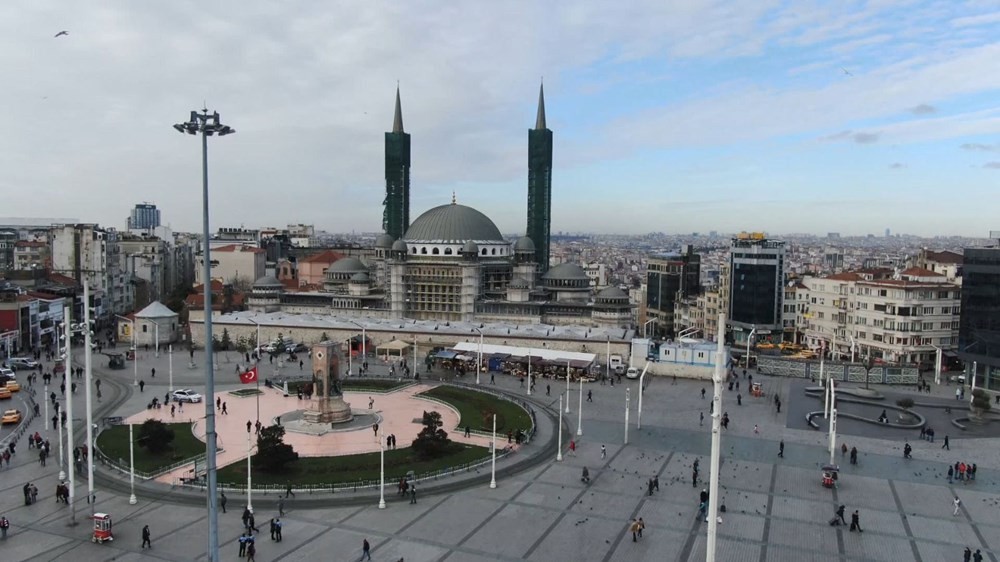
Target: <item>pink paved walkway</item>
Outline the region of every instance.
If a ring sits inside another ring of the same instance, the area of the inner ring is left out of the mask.
[[[459,414],[450,407],[414,396],[430,388],[425,385],[416,385],[387,394],[374,394],[346,392],[345,399],[355,411],[367,412],[369,397],[374,398],[374,409],[382,418],[379,433],[382,440],[386,434],[395,434],[399,447],[406,447],[417,435],[422,427],[420,419],[424,410],[435,410],[440,413],[451,440],[489,447],[489,438],[474,436],[465,439],[463,431],[458,429]],[[217,412],[216,419],[219,446],[224,450],[217,455],[217,465],[221,467],[246,458],[247,433],[246,422],[256,420],[256,399],[252,397],[240,398],[225,392],[218,394],[227,405],[228,416]],[[356,431],[333,432],[320,436],[286,432],[285,439],[301,456],[344,455],[379,451],[379,445],[370,426]],[[127,423],[139,424],[148,419],[157,419],[168,423],[193,422],[196,437],[204,440],[204,404],[186,404],[171,418],[169,406],[155,410],[145,410],[127,418]],[[260,418],[263,424],[272,424],[274,418],[299,409],[307,409],[309,401],[299,400],[292,394],[286,399],[279,390],[263,388],[260,397]],[[188,474],[191,468],[189,464],[157,478],[161,482],[170,483]]]

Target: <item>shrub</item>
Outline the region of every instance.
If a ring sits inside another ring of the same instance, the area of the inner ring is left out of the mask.
[[[169,449],[174,438],[174,431],[163,422],[158,420],[148,419],[140,427],[136,442],[151,452],[156,454],[161,453]]]
[[[287,463],[298,459],[298,453],[294,452],[292,445],[284,444],[283,439],[285,432],[284,427],[277,425],[261,428],[257,441],[258,452],[253,457],[253,463],[265,472],[279,472]]]
[[[979,388],[972,391],[972,407],[985,411],[989,411],[991,407],[990,398],[988,394],[983,390]]]
[[[908,397],[904,397],[897,400],[896,405],[905,410],[910,410],[914,405],[914,400]]]
[[[453,444],[448,435],[442,428],[443,424],[440,413],[433,411],[424,411],[422,420],[423,428],[412,443],[412,449],[417,456],[422,459],[431,459],[440,457],[452,450]]]

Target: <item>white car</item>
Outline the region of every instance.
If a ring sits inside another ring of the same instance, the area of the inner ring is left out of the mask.
[[[4,367],[0,367],[0,380],[16,380],[15,372],[11,369]]]
[[[16,357],[8,360],[9,366],[14,369],[33,369],[37,368],[38,364],[36,361],[30,358]]]
[[[629,379],[635,379],[639,378],[639,373],[638,369],[634,367],[631,367],[627,369],[625,376]]]
[[[180,389],[182,390],[177,390],[172,393],[173,400],[176,402],[200,403],[202,400],[202,396],[191,389]]]

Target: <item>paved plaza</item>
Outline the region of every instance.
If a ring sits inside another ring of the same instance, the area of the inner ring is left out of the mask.
[[[558,463],[545,435],[555,427],[540,421],[540,437],[512,456],[545,455],[542,463],[512,475],[500,474],[497,489],[488,488],[489,470],[463,475],[434,492],[435,482],[423,484],[415,506],[386,489],[387,509],[377,509],[378,492],[369,491],[343,497],[297,495],[286,500],[282,543],[269,540],[267,520],[277,515],[275,496],[255,496],[258,560],[359,560],[363,538],[371,541],[373,559],[393,562],[519,560],[556,561],[665,560],[689,561],[704,560],[706,524],[696,517],[702,483],[692,486],[692,464],[698,459],[703,477],[709,471],[710,417],[700,389],[712,390],[706,382],[652,378],[643,399],[642,429],[636,429],[638,383],[584,386],[593,393],[593,402],[584,402],[583,437],[576,438],[579,390],[573,386],[571,410],[561,421],[578,441],[576,455],[568,454],[569,433],[563,435],[564,459]],[[723,434],[719,500],[727,507],[720,529],[718,561],[847,561],[959,561],[966,545],[995,562],[1000,551],[1000,439],[951,439],[951,450],[940,448],[946,431],[939,427],[935,444],[923,441],[912,431],[913,460],[904,460],[898,433],[881,438],[847,434],[839,441],[859,449],[860,464],[850,465],[835,452],[843,470],[838,490],[821,487],[819,467],[829,460],[825,432],[790,428],[788,408],[777,414],[769,396],[736,403],[735,392],[724,391],[723,408],[733,421]],[[92,545],[84,480],[77,480],[77,526],[67,526],[69,508],[53,500],[58,468],[55,457],[42,469],[33,450],[21,441],[11,466],[0,471],[0,513],[11,520],[11,530],[0,546],[2,560],[204,560],[207,513],[195,495],[160,483],[145,483],[138,488],[139,503],[129,506],[126,487],[98,488],[95,508],[115,516],[115,543]],[[146,402],[167,392],[167,360],[149,353],[140,358],[140,375],[146,383],[144,394],[132,385],[132,371],[94,370],[104,382],[100,416],[144,413]],[[231,493],[226,514],[219,513],[221,559],[236,560],[243,497]],[[540,416],[552,412],[565,383],[540,380],[531,398]],[[946,466],[959,460],[979,465],[976,482],[948,484]],[[200,390],[201,368],[188,369],[185,356],[174,364],[175,386]],[[827,524],[839,504],[847,505],[847,518],[858,509],[864,534]],[[778,392],[785,404],[799,400],[791,381],[760,376],[769,392]],[[241,388],[225,362],[219,367],[219,391]],[[39,503],[24,506],[20,488],[30,480],[40,488]],[[497,388],[527,398],[515,380],[497,374]],[[629,444],[624,446],[625,388],[631,388]],[[627,523],[640,516],[646,524],[642,539],[633,542]],[[74,400],[77,435],[82,440],[82,394]],[[140,550],[142,526],[150,527],[153,549]],[[647,480],[658,475],[660,490],[647,496]],[[955,387],[934,388],[934,396],[946,398]],[[31,426],[56,442],[38,418]],[[202,406],[185,405],[185,415],[197,416]],[[589,468],[591,483],[580,482],[583,467]],[[779,440],[785,443],[784,459],[777,456]],[[958,515],[953,515],[955,496],[962,500]]]

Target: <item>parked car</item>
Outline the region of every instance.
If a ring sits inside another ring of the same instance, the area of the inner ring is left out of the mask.
[[[631,379],[638,379],[640,374],[637,368],[633,367],[629,367],[625,374],[626,378]]]
[[[201,395],[190,389],[181,389],[173,392],[172,394],[174,401],[179,402],[199,403],[203,399]]]
[[[11,399],[12,395],[11,391],[6,388],[6,386],[2,386],[4,387],[0,387],[0,399]]]
[[[9,424],[15,424],[20,422],[22,418],[22,415],[19,410],[15,409],[11,409],[5,411],[0,419],[0,424],[4,425]]]
[[[8,379],[9,380],[15,379],[15,371],[9,368],[5,367],[0,367],[0,380]]]
[[[38,367],[38,363],[34,360],[30,358],[17,357],[13,358],[10,358],[7,362],[9,366],[13,369],[34,369]]]

